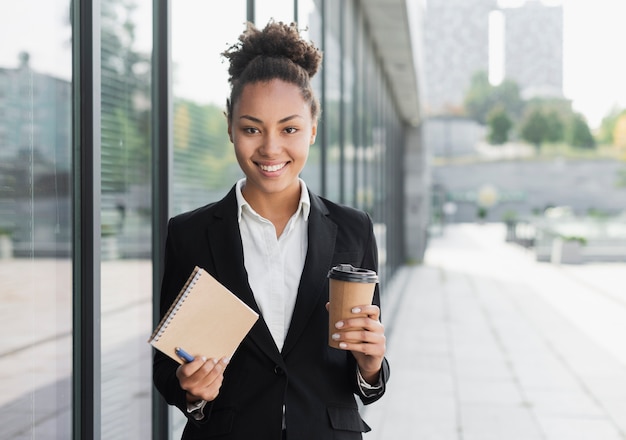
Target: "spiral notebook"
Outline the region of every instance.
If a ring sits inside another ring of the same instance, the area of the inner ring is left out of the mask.
[[[186,283],[152,334],[148,341],[154,347],[178,362],[183,362],[175,353],[175,348],[180,347],[192,355],[202,355],[208,358],[219,358],[232,355],[258,318],[258,314],[203,269],[196,266]]]

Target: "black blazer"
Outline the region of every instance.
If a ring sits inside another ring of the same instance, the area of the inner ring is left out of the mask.
[[[219,396],[205,407],[205,418],[199,422],[189,418],[182,439],[201,439],[218,438],[242,440],[258,439],[280,440],[284,405],[288,438],[297,440],[362,439],[361,433],[371,430],[359,416],[355,393],[366,405],[382,397],[389,374],[388,362],[384,361],[382,373],[383,388],[377,395],[368,397],[361,394],[356,381],[356,362],[351,353],[328,347],[328,313],[325,307],[328,297],[327,273],[334,265],[344,263],[377,271],[377,251],[371,220],[368,215],[355,209],[335,204],[310,193],[311,205],[308,226],[308,250],[291,323],[281,353],[277,348],[262,317],[258,320],[233,356],[224,374],[224,379]],[[255,310],[260,312],[247,280],[237,216],[236,194],[234,188],[222,200],[173,218],[169,222],[165,256],[165,270],[161,291],[161,316],[165,312],[196,265],[201,266]],[[178,364],[159,352],[155,352],[153,368],[153,382],[169,404],[177,406],[186,414],[185,392],[180,388],[175,372]],[[374,304],[380,304],[378,286],[375,291]]]

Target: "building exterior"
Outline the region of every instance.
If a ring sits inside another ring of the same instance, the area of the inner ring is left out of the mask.
[[[519,84],[522,95],[526,98],[537,96],[544,97],[563,97],[563,7],[559,5],[547,5],[539,0],[528,0],[520,7],[502,9],[505,19],[505,75]]]
[[[426,115],[461,114],[464,96],[469,86],[471,77],[474,72],[488,70],[489,62],[489,13],[497,7],[497,0],[428,0],[425,14],[424,25],[424,77],[425,81],[424,104]]]
[[[479,71],[489,72],[489,14],[493,11],[502,11],[505,20],[504,33],[504,77],[517,81],[523,92],[529,96],[562,96],[563,54],[563,10],[561,5],[547,4],[540,0],[528,0],[524,2],[517,2],[515,7],[506,7],[496,0],[429,0],[425,14],[424,33],[425,66],[424,70],[425,90],[423,103],[426,115],[462,114],[463,101],[473,74]]]
[[[298,22],[325,52],[325,60],[315,84],[323,108],[317,139],[302,177],[315,193],[367,211],[375,222],[383,288],[403,263],[420,260],[425,247],[430,198],[426,152],[421,141],[421,73],[419,40],[421,9],[411,0],[236,0],[216,6],[204,0],[182,2],[142,0],[127,3],[119,0],[47,2],[26,0],[0,16],[3,47],[0,58],[0,300],[2,304],[0,355],[0,416],[3,439],[41,437],[65,439],[179,438],[179,420],[151,390],[151,348],[146,342],[157,317],[165,231],[169,216],[221,199],[240,175],[226,131],[223,109],[229,86],[219,54],[237,39],[247,19],[262,27],[270,19]],[[20,52],[31,54],[16,63]]]

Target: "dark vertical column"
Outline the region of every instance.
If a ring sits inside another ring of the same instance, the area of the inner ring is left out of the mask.
[[[293,21],[298,24],[299,24],[299,0],[294,0],[293,3],[294,16]]]
[[[246,18],[248,22],[255,23],[255,0],[247,0],[247,18]]]
[[[358,206],[358,151],[361,145],[361,132],[359,128],[362,123],[362,96],[360,89],[362,74],[360,50],[362,46],[360,37],[361,21],[360,9],[355,8],[355,13],[353,28],[353,53],[354,79],[351,93],[353,101],[352,110],[352,141],[353,145],[352,184],[353,191],[352,198],[354,206]]]
[[[100,335],[100,140],[100,0],[74,0],[71,7],[73,31],[73,74],[72,97],[73,123],[72,158],[72,211],[73,219],[72,242],[73,256],[73,346],[72,405],[72,439],[77,440],[100,439],[101,434]]]
[[[171,66],[171,7],[170,0],[153,0],[153,43],[152,66],[152,221],[153,307],[153,327],[157,325],[160,319],[160,287],[163,274],[165,239],[169,214],[171,157],[173,149],[172,119]],[[167,440],[169,436],[169,407],[153,386],[152,397],[152,439],[157,440]]]
[[[345,136],[346,138],[345,127],[346,122],[345,114],[346,110],[345,77],[345,46],[346,42],[345,35],[345,12],[346,6],[345,2],[340,2],[339,33],[339,49],[340,75],[339,79],[340,85],[339,123],[338,133],[339,139],[339,203],[345,203]]]

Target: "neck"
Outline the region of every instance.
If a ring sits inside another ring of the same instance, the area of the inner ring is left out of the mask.
[[[252,191],[245,185],[242,189],[242,193],[245,199],[258,214],[274,223],[275,227],[279,230],[279,226],[287,223],[289,219],[296,211],[300,200],[301,192],[299,183],[293,191],[277,193],[263,193]]]

